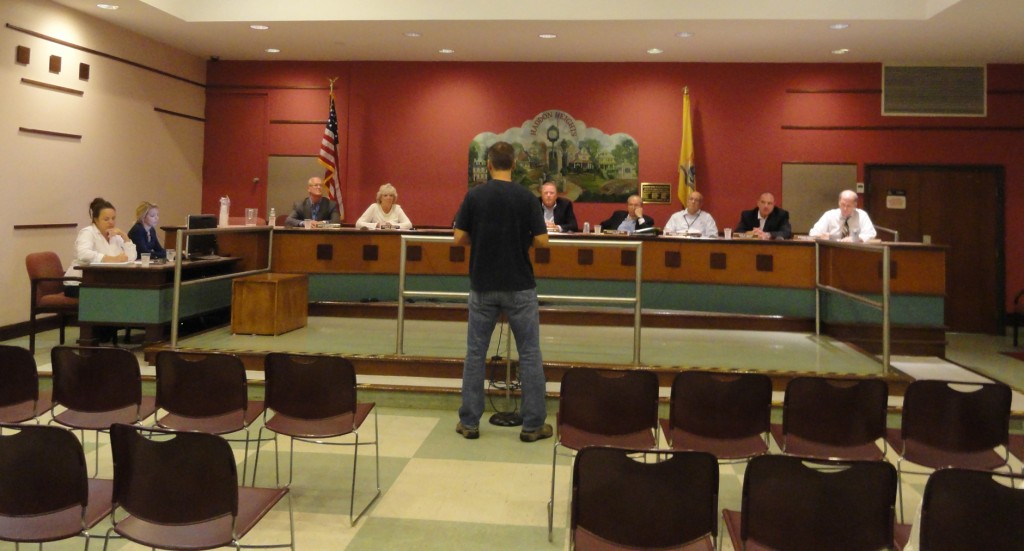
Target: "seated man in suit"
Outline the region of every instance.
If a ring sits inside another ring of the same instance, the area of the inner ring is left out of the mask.
[[[295,203],[291,212],[285,222],[285,226],[292,227],[301,227],[304,220],[324,221],[335,224],[339,223],[342,215],[337,203],[328,199],[323,196],[323,184],[320,177],[311,177],[307,185],[308,197],[301,201]]]
[[[554,182],[549,181],[542,184],[540,197],[545,223],[549,232],[579,232],[577,221],[574,214],[572,201],[566,198],[557,196],[557,188]]]
[[[788,211],[775,206],[775,198],[771,193],[765,192],[758,197],[757,208],[741,212],[740,222],[735,229],[736,232],[752,232],[754,236],[762,240],[779,239],[791,239],[792,233]]]
[[[718,238],[717,224],[711,214],[702,210],[703,197],[701,193],[694,191],[687,197],[687,208],[672,215],[664,228],[666,235],[686,235],[704,238]]]
[[[632,233],[641,230],[654,227],[655,223],[652,217],[643,215],[642,201],[639,195],[630,195],[627,200],[627,210],[620,210],[614,211],[611,217],[600,224],[603,231],[622,231],[628,233]]]

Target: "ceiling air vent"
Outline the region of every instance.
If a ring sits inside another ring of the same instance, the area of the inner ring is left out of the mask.
[[[986,68],[982,66],[951,67],[947,66],[883,66],[882,116],[971,116],[982,117],[986,115]]]

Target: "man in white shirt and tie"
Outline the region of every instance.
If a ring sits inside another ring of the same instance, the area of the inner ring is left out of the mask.
[[[809,236],[813,238],[837,240],[846,242],[867,241],[875,238],[877,234],[868,214],[864,210],[857,208],[858,200],[858,194],[851,190],[843,190],[839,196],[838,208],[827,211],[810,230]]]

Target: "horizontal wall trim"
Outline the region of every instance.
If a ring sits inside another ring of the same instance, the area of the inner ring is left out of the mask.
[[[70,138],[80,140],[84,137],[82,135],[58,132],[45,130],[28,128],[24,127],[19,127],[19,131],[22,132],[41,135],[56,137]]]
[[[43,229],[66,228],[75,228],[79,225],[76,223],[53,223],[49,224],[30,224],[14,225],[13,230],[26,230]]]
[[[882,89],[786,89],[786,94],[882,94]],[[990,89],[986,91],[990,95],[1024,95],[1024,89]]]
[[[879,89],[787,89],[785,93],[794,94],[881,94],[883,90]]]
[[[261,85],[257,84],[253,85],[217,84],[210,84],[206,87],[216,90],[230,90],[232,89],[247,90],[330,90],[330,86],[297,86],[275,85]]]
[[[812,131],[935,131],[958,131],[981,132],[1024,132],[1024,126],[920,126],[898,125],[854,126],[816,126],[782,125],[781,130]]]
[[[78,96],[84,96],[84,91],[74,89],[51,84],[26,78],[21,78],[21,82],[30,85],[50,90]]]
[[[326,119],[322,120],[274,120],[270,120],[270,124],[311,124],[324,125],[328,122]]]
[[[14,25],[6,22],[5,26],[10,29],[44,40],[68,47],[115,61],[134,67],[203,88],[207,86],[203,83],[199,82],[127,59],[104,52],[76,44],[53,37]]]
[[[173,111],[165,109],[158,107],[154,107],[154,111],[165,114],[197,121],[202,122],[206,122],[205,118],[195,116]]]

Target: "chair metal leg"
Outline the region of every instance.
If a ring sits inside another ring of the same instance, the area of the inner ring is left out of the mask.
[[[553,520],[554,498],[555,489],[556,467],[558,442],[556,442],[553,447],[552,469],[550,499],[547,505],[548,521],[548,538],[549,542],[553,542]]]
[[[36,351],[36,315],[34,312],[29,318],[29,353],[35,355]],[[63,344],[62,340],[59,344]]]
[[[374,421],[375,437],[373,442],[369,442],[359,443],[359,435],[358,431],[353,431],[355,439],[353,454],[353,470],[351,487],[350,508],[350,525],[354,526],[365,513],[381,495],[379,469],[379,441],[378,418],[376,409],[374,409]],[[354,501],[356,485],[358,450],[360,445],[368,445],[372,443],[375,448],[375,474],[376,480],[375,495],[360,512],[357,516],[353,517],[354,511]]]

